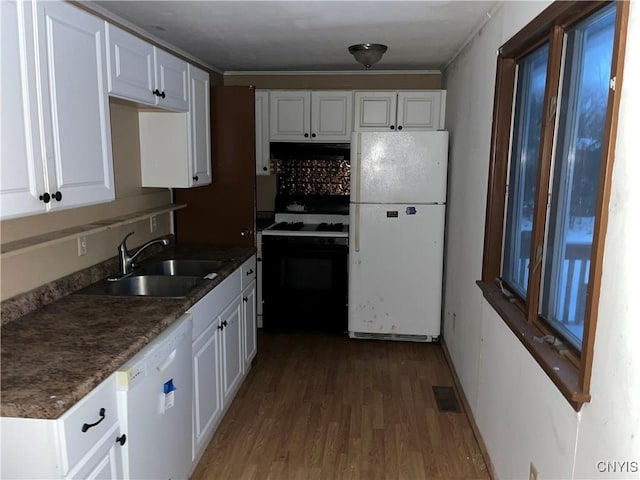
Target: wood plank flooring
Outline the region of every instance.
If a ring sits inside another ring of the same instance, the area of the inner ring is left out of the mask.
[[[258,355],[253,367],[204,454],[191,480],[246,479],[364,479],[489,479],[481,453],[465,414],[438,412],[431,386],[453,386],[453,380],[440,345],[368,340],[351,340],[343,336],[260,333]]]

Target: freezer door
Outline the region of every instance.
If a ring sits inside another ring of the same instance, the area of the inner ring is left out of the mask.
[[[429,132],[367,132],[355,133],[352,139],[351,158],[351,203],[445,203],[446,199],[448,148],[448,131],[431,131]]]
[[[440,336],[445,205],[391,205],[350,204],[352,222],[350,226],[348,323],[349,332],[380,334]]]

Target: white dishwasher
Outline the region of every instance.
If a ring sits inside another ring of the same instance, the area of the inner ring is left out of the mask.
[[[192,324],[191,315],[184,315],[117,371],[118,391],[118,406],[122,432],[127,436],[123,449],[123,462],[124,478],[133,480],[148,479],[168,479],[175,480],[188,478],[191,468],[191,419],[192,413],[191,330]]]

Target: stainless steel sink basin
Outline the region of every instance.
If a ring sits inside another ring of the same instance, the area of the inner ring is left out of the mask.
[[[203,281],[201,277],[189,276],[142,275],[135,275],[116,280],[110,280],[106,279],[93,284],[77,292],[78,294],[89,295],[128,296],[145,296],[171,298],[183,298],[190,290]]]
[[[137,272],[147,275],[180,276],[186,276],[203,277],[208,274],[217,272],[226,262],[221,260],[205,260],[183,259],[172,259],[168,260],[139,265]]]

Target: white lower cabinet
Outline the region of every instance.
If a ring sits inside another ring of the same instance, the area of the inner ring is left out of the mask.
[[[16,479],[39,478],[86,478],[119,479],[123,477],[120,423],[118,417],[115,375],[112,375],[81,400],[60,418],[53,420],[1,417],[0,424],[2,452],[0,477]]]
[[[192,430],[192,459],[194,468],[212,437],[225,412],[229,407],[249,369],[248,365],[256,355],[255,307],[248,307],[249,302],[255,306],[255,255],[197,303],[189,311],[193,319],[192,345],[193,355],[193,407]],[[246,303],[244,299],[247,295],[251,298]],[[247,321],[247,315],[252,319]],[[248,329],[247,324],[253,325]]]
[[[220,316],[218,328],[221,332],[221,364],[223,372],[222,377],[222,383],[223,407],[225,410],[233,398],[242,380],[243,368],[243,359],[241,329],[241,325],[242,309],[240,296],[238,296],[227,308]]]

